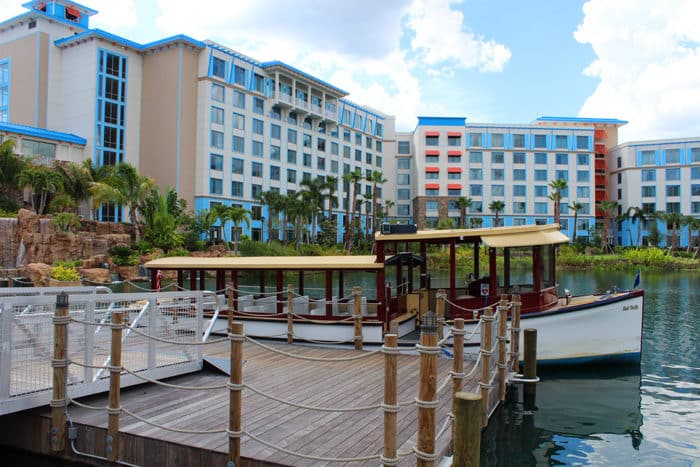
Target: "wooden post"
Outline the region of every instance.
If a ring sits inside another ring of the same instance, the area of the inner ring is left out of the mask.
[[[524,379],[531,380],[536,380],[537,376],[537,329],[524,329]],[[523,394],[524,400],[528,406],[533,406],[534,404],[536,389],[536,383],[524,383]]]
[[[230,359],[229,402],[229,462],[236,466],[240,465],[241,431],[242,405],[242,385],[243,343],[244,339],[242,322],[234,322],[232,325],[232,332],[229,336],[230,342]]]
[[[443,335],[444,315],[445,309],[445,305],[446,291],[443,289],[439,289],[437,292],[436,309],[437,327],[437,331],[438,339],[442,339]]]
[[[480,415],[483,411],[482,407],[484,404],[481,395],[475,393],[459,392],[456,396],[456,408],[454,411],[454,416],[453,461],[452,465],[457,466],[480,466],[480,452],[481,430]]]
[[[279,269],[276,273],[276,305],[275,309],[277,314],[281,314],[283,306],[283,271]]]
[[[454,320],[453,341],[453,350],[454,354],[453,363],[453,389],[452,412],[454,415],[456,408],[456,399],[457,393],[461,392],[464,375],[463,370],[464,358],[463,354],[464,346],[464,337],[465,333],[464,328],[464,318],[457,318]]]
[[[363,342],[362,340],[363,336],[362,325],[361,302],[361,287],[353,287],[354,303],[354,310],[353,314],[354,322],[354,345],[356,350],[362,350],[363,346]]]
[[[437,354],[431,350],[437,347],[437,320],[434,313],[428,312],[424,317],[419,340],[420,346],[418,350],[420,355],[420,360],[418,408],[418,421],[417,450],[427,455],[434,455],[435,449],[435,420],[436,402]],[[433,460],[426,460],[418,457],[416,463],[417,467],[431,467],[435,464]]]
[[[498,308],[498,352],[498,393],[499,401],[504,401],[506,394],[506,380],[507,358],[507,311],[508,311],[506,299],[503,297]]]
[[[397,456],[397,413],[395,409],[398,407],[397,392],[397,353],[398,351],[396,334],[386,334],[384,338],[384,360],[385,364],[384,395],[384,446],[383,457],[385,461],[399,460]],[[384,466],[395,465],[394,463],[384,464]]]
[[[64,292],[57,294],[54,317],[54,354],[52,363],[53,371],[53,387],[51,405],[52,418],[51,441],[53,451],[63,451],[65,446],[65,438],[66,424],[65,415],[67,384],[67,344],[69,317],[69,296]]]
[[[292,344],[294,339],[293,336],[293,297],[293,285],[288,283],[287,294],[287,343]]]
[[[512,296],[513,306],[511,317],[511,365],[512,363],[511,371],[517,373],[519,372],[519,347],[521,330],[520,329],[520,312],[521,306],[520,295],[515,294]]]
[[[482,373],[480,386],[483,403],[482,406],[482,426],[485,427],[488,422],[489,391],[490,387],[490,370],[492,339],[492,329],[493,315],[494,311],[492,307],[487,307],[482,320],[481,339],[481,363]]]
[[[122,360],[122,342],[123,312],[112,312],[111,339],[110,376],[108,413],[108,434],[106,446],[106,456],[110,461],[115,462],[119,459],[119,450],[120,446],[119,433],[119,416],[121,411],[120,400],[120,380]]]

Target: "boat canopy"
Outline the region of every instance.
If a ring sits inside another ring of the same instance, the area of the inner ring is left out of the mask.
[[[285,256],[263,257],[168,257],[156,259],[146,263],[145,267],[152,270],[159,269],[165,270],[172,269],[189,270],[249,270],[253,271],[268,270],[375,270],[384,268],[384,264],[376,261],[376,256],[370,255],[362,256]]]
[[[375,233],[375,240],[384,242],[399,241],[406,241],[410,242],[421,241],[435,242],[455,240],[462,242],[473,242],[479,239],[491,247],[512,247],[546,245],[565,243],[569,241],[568,237],[560,232],[559,224],[548,224],[546,225],[533,225],[502,227],[462,229],[422,230],[409,234],[383,234],[379,232]]]

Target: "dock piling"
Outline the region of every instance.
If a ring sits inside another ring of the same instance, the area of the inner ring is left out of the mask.
[[[506,396],[506,380],[507,358],[507,314],[508,310],[507,303],[507,299],[503,298],[498,308],[498,348],[499,352],[498,361],[498,393],[499,401],[504,401]]]
[[[419,396],[416,402],[418,406],[418,431],[417,436],[416,463],[417,467],[433,467],[435,460],[435,441],[436,409],[439,402],[435,400],[437,387],[437,359],[439,351],[437,344],[437,320],[435,314],[429,311],[424,315],[419,341],[418,350],[420,357]]]
[[[115,462],[119,459],[119,450],[120,446],[119,431],[121,407],[120,404],[120,379],[122,368],[122,343],[123,313],[115,310],[112,314],[111,335],[110,379],[109,392],[108,419],[108,433],[106,447],[106,456],[110,461]]]
[[[521,328],[520,327],[520,317],[521,303],[519,294],[512,294],[512,301],[513,305],[511,315],[511,360],[512,364],[511,371],[517,373],[519,372],[519,362],[520,352],[519,354]]]
[[[361,311],[361,287],[353,287],[354,303],[354,311],[353,315],[354,323],[354,345],[356,350],[362,350],[363,348],[362,316]]]
[[[438,289],[436,297],[436,309],[437,327],[437,331],[438,339],[442,339],[443,335],[443,330],[445,311],[445,305],[446,291],[443,289]]]
[[[456,401],[454,413],[453,462],[453,466],[467,466],[471,467],[480,465],[481,418],[483,399],[478,393],[459,392],[456,396]]]
[[[294,293],[292,284],[288,284],[287,293],[287,343],[292,344],[294,339],[293,336],[293,303]]]
[[[67,376],[67,339],[69,319],[69,296],[64,292],[57,294],[54,317],[54,357],[52,362],[53,372],[53,390],[51,404],[52,419],[51,438],[52,451],[63,451],[65,444],[66,421],[65,417]]]
[[[229,441],[229,462],[236,466],[240,465],[241,449],[241,429],[242,407],[242,395],[243,383],[242,385],[243,343],[244,339],[242,322],[233,322],[231,333],[229,336],[230,344],[230,367],[229,392],[229,425],[228,429]]]
[[[481,326],[481,365],[482,373],[480,385],[482,398],[484,402],[482,405],[482,427],[486,426],[488,422],[489,391],[491,387],[491,383],[490,379],[491,375],[490,369],[492,346],[493,315],[494,311],[493,307],[488,307],[485,310]]]
[[[523,395],[525,404],[531,407],[535,406],[536,393],[537,369],[537,329],[524,329],[524,379],[533,381],[524,384]]]
[[[398,461],[397,452],[397,411],[398,407],[397,390],[397,355],[398,351],[396,334],[387,334],[384,338],[384,361],[385,365],[384,394],[384,447],[382,461],[384,466],[396,465],[395,462]]]

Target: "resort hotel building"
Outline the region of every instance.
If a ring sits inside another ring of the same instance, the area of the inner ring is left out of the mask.
[[[619,144],[618,129],[625,120],[542,117],[529,124],[476,124],[463,117],[418,117],[414,132],[396,132],[394,117],[350,98],[348,92],[281,61],[262,62],[219,43],[178,35],[144,45],[90,26],[90,18],[98,12],[69,0],[33,1],[22,4],[28,11],[0,23],[0,139],[14,139],[16,152],[42,162],[91,160],[97,166],[128,162],[163,188],[172,187],[196,212],[218,204],[239,205],[251,211],[251,225],[243,231],[253,239],[267,239],[266,218],[271,214],[256,199],[261,192],[297,193],[306,179],[337,177],[338,207],[332,211],[342,231],[348,186],[342,176],[357,170],[366,177],[379,170],[387,181],[380,186],[378,205],[388,206],[388,220],[418,224],[419,229],[459,224],[459,198],[472,199],[466,215],[468,225],[494,226],[496,215],[487,207],[496,200],[504,203],[497,220],[502,226],[554,222],[554,209],[549,182],[564,178],[568,187],[561,192],[561,225],[566,235],[590,236],[603,215],[596,207],[602,200],[618,201],[622,213],[630,207],[679,212],[700,218],[700,138]],[[125,211],[117,206],[103,206],[99,216],[104,220],[127,220]],[[615,231],[615,243],[627,245],[637,240],[624,232],[636,230],[623,222]],[[360,184],[363,203],[372,196],[373,183],[364,179]],[[575,226],[569,204],[580,203]]]

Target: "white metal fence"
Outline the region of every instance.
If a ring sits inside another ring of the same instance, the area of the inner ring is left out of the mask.
[[[206,339],[214,321],[223,305],[223,300],[210,292],[202,291],[114,294],[82,287],[79,291],[56,288],[46,289],[34,288],[35,295],[0,296],[0,415],[48,404],[51,398],[53,345],[53,319],[57,293],[63,291],[69,292],[69,312],[72,319],[94,324],[89,326],[78,322],[71,322],[68,329],[68,358],[77,364],[68,366],[68,397],[78,397],[105,391],[109,385],[109,372],[91,367],[110,366],[110,326],[112,311],[122,311],[127,321],[147,334],[170,342],[147,339],[134,332],[125,332],[123,338],[123,365],[149,378],[164,378],[199,370],[202,366],[201,346],[193,345]],[[122,377],[122,386],[138,384],[143,381],[125,373]],[[204,329],[204,308],[213,312],[212,322]],[[93,326],[98,322],[105,326]],[[172,341],[182,342],[175,346]]]

